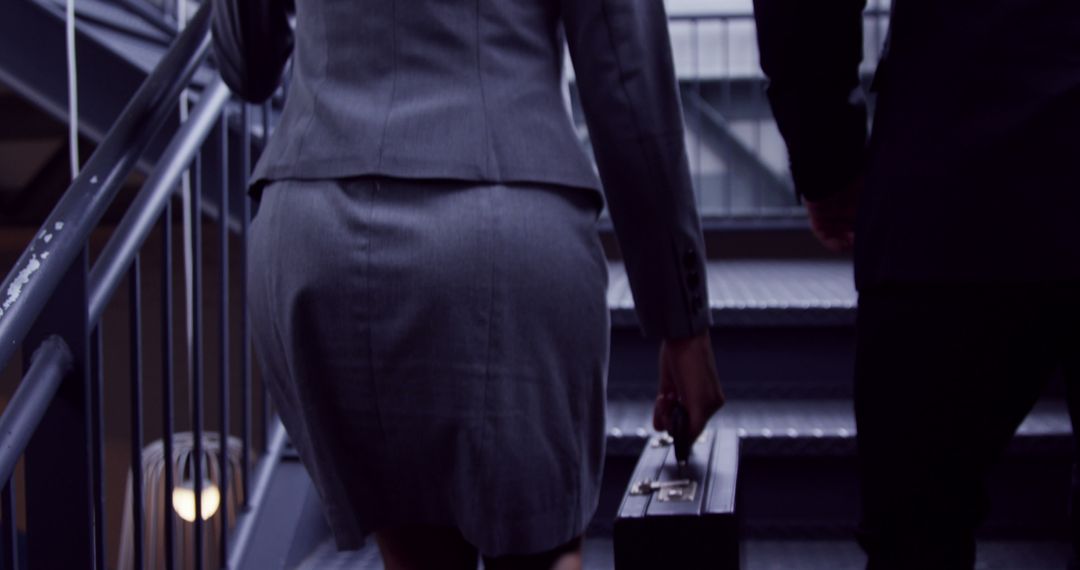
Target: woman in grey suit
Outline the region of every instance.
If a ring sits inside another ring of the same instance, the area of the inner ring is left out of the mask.
[[[256,348],[270,392],[323,500],[339,549],[357,548],[366,532],[374,532],[388,568],[475,567],[479,553],[490,567],[580,567],[579,540],[597,504],[603,458],[605,387],[608,352],[607,264],[594,226],[604,201],[599,181],[574,132],[563,97],[563,44],[569,46],[599,170],[645,334],[663,339],[661,385],[653,423],[662,430],[675,401],[687,407],[694,435],[723,403],[709,342],[703,248],[684,148],[681,113],[662,0],[296,0],[294,30],[286,0],[214,0],[214,40],[221,72],[234,91],[251,102],[265,99],[275,90],[290,53],[294,64],[283,115],[252,176],[252,194],[262,202],[251,233],[249,285]]]

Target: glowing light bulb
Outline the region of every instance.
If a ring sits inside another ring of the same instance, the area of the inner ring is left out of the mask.
[[[195,495],[193,482],[186,481],[174,488],[172,495],[172,506],[179,517],[188,522],[195,522]],[[217,486],[209,480],[204,480],[201,491],[201,518],[205,521],[212,517],[220,507],[220,492]]]

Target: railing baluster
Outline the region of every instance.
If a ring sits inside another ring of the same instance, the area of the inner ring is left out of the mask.
[[[203,416],[202,393],[202,289],[201,284],[202,264],[201,241],[201,204],[203,163],[201,155],[196,158],[193,185],[191,196],[192,244],[192,306],[191,311],[193,336],[191,382],[191,400],[193,442],[192,465],[192,479],[194,495],[194,568],[200,570],[204,563],[204,556],[202,508],[203,476],[202,438]]]
[[[246,191],[247,180],[250,173],[250,143],[250,106],[244,102],[241,113],[241,155],[240,166],[243,174],[239,178],[243,195],[241,199],[242,207],[241,214],[239,262],[240,276],[242,285],[239,289],[241,314],[241,394],[242,406],[241,410],[242,466],[242,491],[243,509],[247,510],[250,503],[251,433],[252,402],[251,375],[250,330],[247,308],[247,244],[250,214],[250,200]]]
[[[764,82],[752,90],[753,95],[751,105],[753,112],[753,151],[755,160],[762,160],[762,134],[764,121],[763,117],[769,104],[764,100]],[[753,209],[753,215],[760,216],[765,214],[764,210],[763,181],[760,171],[755,171],[752,177]]]
[[[261,399],[263,448],[266,448],[270,439],[271,421],[272,419],[269,392],[265,382],[261,382],[260,401]],[[262,104],[262,148],[265,151],[270,135],[270,128],[271,102],[269,99]]]
[[[165,459],[164,481],[165,485],[164,530],[165,566],[166,570],[173,570],[175,562],[175,514],[172,507],[171,499],[175,486],[173,471],[173,449],[174,427],[173,411],[174,383],[173,321],[172,220],[172,198],[166,202],[161,218],[162,230],[162,303],[161,307],[162,315],[162,413],[163,451]]]
[[[53,335],[61,338],[70,350],[73,365],[60,384],[26,449],[25,456],[25,488],[27,523],[27,560],[29,568],[91,568],[95,566],[94,522],[91,473],[90,440],[91,434],[89,380],[90,357],[87,296],[88,246],[83,245],[74,262],[61,278],[58,285],[26,337],[24,351],[34,350]]]
[[[884,12],[883,0],[876,0],[871,8],[871,13],[873,32],[874,53],[875,55],[874,60],[866,60],[869,61],[876,61],[880,59],[882,48],[882,37],[883,33],[882,28],[882,15]],[[873,67],[873,64],[868,64],[869,67]]]
[[[119,169],[89,169],[84,185],[100,185],[99,200],[84,208],[57,209],[66,215],[48,222],[57,234],[51,248],[37,251],[41,261],[51,255],[41,274],[49,274],[48,283],[34,283],[26,299],[7,319],[38,323],[3,328],[4,345],[32,347],[45,335],[59,335],[54,343],[64,349],[61,358],[55,348],[45,360],[53,367],[34,371],[29,385],[44,402],[42,386],[48,386],[49,406],[24,434],[31,443],[18,443],[26,452],[26,494],[28,547],[23,549],[23,561],[32,567],[108,569],[104,475],[103,347],[100,311],[114,291],[128,264],[130,357],[132,536],[134,568],[158,564],[154,538],[145,522],[147,511],[143,465],[144,415],[141,264],[136,244],[113,269],[99,275],[89,285],[112,284],[108,287],[88,286],[88,234],[112,199]],[[211,470],[219,483],[221,496],[221,566],[226,565],[229,507],[230,359],[228,189],[233,186],[228,165],[228,124],[225,116],[215,116],[221,121],[221,163],[215,171],[199,159],[214,159],[212,152],[195,160],[196,177],[190,207],[194,225],[191,248],[193,258],[191,316],[191,413],[194,449],[191,460],[195,501],[194,568],[202,568],[214,555],[206,550],[202,499],[208,465],[204,463],[204,361],[201,219],[207,169],[222,176],[220,221],[221,279],[220,469]],[[165,462],[165,569],[176,567],[177,531],[170,497],[178,482],[172,468],[174,448],[174,399],[172,209],[170,198],[161,208],[162,234],[162,413]],[[6,547],[0,566],[18,567],[15,480],[9,477],[0,496],[1,542]],[[244,500],[248,492],[251,445],[250,334],[245,310],[243,314],[243,376],[245,399]],[[182,36],[183,49],[172,49],[166,61],[177,59],[173,52],[194,54],[176,76],[187,79],[200,64],[210,42],[205,28],[209,8],[199,11],[199,33]],[[135,109],[126,111],[123,120],[150,125],[134,129],[135,137],[110,136],[107,140],[137,147],[152,136],[160,119],[146,123],[138,108],[160,109],[155,100],[175,98],[160,94],[141,96]],[[249,109],[244,105],[243,161],[244,179],[250,169]],[[172,169],[185,169],[192,156],[181,151],[167,155],[184,159],[162,157]],[[150,212],[136,233],[140,244],[152,227],[157,212]],[[76,255],[58,247],[69,234],[79,251]],[[250,204],[242,199],[243,231],[246,240]],[[197,150],[199,143],[187,135],[172,139]],[[270,106],[263,113],[264,136],[270,136]],[[137,154],[127,153],[115,160],[127,166]],[[6,362],[12,350],[4,347],[0,360]],[[22,420],[18,414],[4,414],[4,420]],[[98,154],[106,166],[112,153]],[[209,109],[218,98],[216,94],[206,100]],[[15,454],[4,465],[14,470]],[[201,35],[200,46],[191,45],[195,35]],[[167,172],[159,177],[162,181],[176,176]],[[263,421],[271,421],[268,408]]]
[[[262,415],[263,446],[264,450],[268,444],[270,436],[270,429],[272,417],[269,389],[265,383],[265,376],[262,376],[260,384],[261,386],[260,395]]]
[[[4,484],[0,500],[0,509],[2,509],[2,546],[4,554],[2,567],[6,570],[18,570],[19,566],[18,559],[19,554],[18,547],[18,536],[16,516],[16,500],[14,488],[15,484],[14,475]]]
[[[723,57],[723,75],[724,79],[722,95],[723,103],[723,113],[730,115],[732,111],[732,84],[734,76],[731,67],[731,23],[729,18],[721,18],[721,22],[724,40]],[[730,157],[724,157],[724,214],[730,216],[733,212],[733,202],[734,195],[732,166]]]
[[[228,136],[229,130],[227,113],[223,113],[219,122],[220,137],[219,188],[220,206],[219,210],[220,284],[220,312],[219,331],[220,353],[219,396],[220,429],[219,442],[219,474],[220,506],[219,510],[220,524],[220,567],[224,567],[229,554],[227,549],[229,528],[228,524],[229,452],[229,407],[230,403],[229,315],[229,200]]]
[[[262,104],[262,111],[261,115],[262,125],[262,148],[265,149],[270,137],[271,119],[271,113],[272,109],[271,100],[269,99]]]
[[[104,447],[103,380],[104,376],[103,325],[99,322],[92,330],[90,340],[90,384],[91,430],[92,496],[95,528],[94,532],[95,560],[98,568],[107,568],[107,555],[105,534],[106,528],[105,516]]]
[[[141,293],[140,256],[136,254],[129,271],[129,308],[131,427],[132,510],[134,558],[134,568],[141,569],[144,565],[144,517],[142,468],[143,424],[142,391]]]
[[[75,263],[94,228],[110,207],[122,184],[169,115],[171,103],[167,109],[163,104],[173,99],[202,63],[210,48],[209,26],[211,5],[205,2],[193,20],[189,33],[182,34],[139,88],[73,183],[53,208],[41,229],[53,236],[49,242],[36,240],[24,250],[19,260],[0,286],[0,290],[6,291],[15,283],[23,269],[40,261],[37,256],[48,253],[48,261],[24,288],[17,301],[5,310],[0,322],[0,366],[5,366],[49,300],[57,297],[55,291],[63,271]],[[5,20],[11,16],[5,11]]]
[[[695,137],[695,194],[698,204],[702,203],[704,195],[702,153],[703,139],[703,126],[700,105],[695,105],[693,118],[696,130]],[[701,90],[700,39],[699,26],[701,20],[694,18],[692,22],[692,45],[693,89],[701,102]]]

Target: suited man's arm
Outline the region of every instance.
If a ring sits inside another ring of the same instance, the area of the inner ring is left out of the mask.
[[[709,324],[702,238],[684,145],[683,118],[674,71],[663,0],[562,0],[562,14],[581,99],[611,215],[623,254],[643,332],[652,337],[679,338],[701,333]]]
[[[860,83],[858,68],[862,58],[863,24],[862,13],[867,0],[830,0],[819,2],[803,0],[753,0],[762,69],[769,80],[767,94],[780,130],[787,144],[796,190],[810,201],[822,200],[846,188],[861,172],[867,133],[866,106]]]
[[[226,84],[240,97],[250,102],[260,102],[270,97],[278,86],[283,69],[293,49],[293,35],[288,19],[288,4],[286,0],[213,0],[213,17],[212,21],[213,43],[220,71]]]

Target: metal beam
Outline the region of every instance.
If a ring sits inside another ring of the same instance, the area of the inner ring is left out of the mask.
[[[91,24],[99,29],[108,30],[114,33],[132,37],[158,45],[163,51],[176,35],[176,26],[169,27],[160,17],[153,23],[132,8],[120,2],[103,2],[99,0],[79,0],[76,4],[76,15],[80,24]],[[63,1],[53,0],[53,4],[63,4]]]
[[[785,178],[761,160],[759,156],[733,133],[724,117],[706,101],[692,91],[683,90],[682,95],[688,127],[698,129],[697,135],[721,157],[736,176],[752,181],[753,191],[762,193],[782,201],[788,200],[794,203],[794,193]]]
[[[53,6],[33,0],[12,0],[6,3],[4,17],[0,19],[0,80],[14,91],[64,124],[68,124],[64,16]],[[83,94],[80,98],[80,132],[94,140],[100,141],[145,77],[144,73],[86,35],[84,31],[76,29],[76,47]]]

